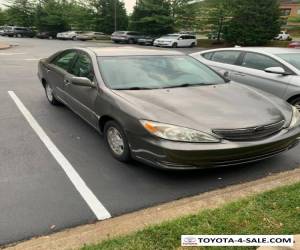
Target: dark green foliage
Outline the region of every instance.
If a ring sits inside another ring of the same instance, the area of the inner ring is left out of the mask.
[[[91,4],[94,8],[96,11],[94,15],[95,19],[95,29],[98,31],[105,32],[103,33],[109,34],[113,33],[115,30],[127,30],[128,24],[128,19],[125,8],[124,3],[119,0],[92,0]],[[116,14],[116,28],[115,25],[115,12]]]
[[[7,3],[8,9],[6,10],[8,19],[8,24],[12,24],[20,26],[24,26],[29,27],[34,25],[34,6],[30,0],[12,0]]]
[[[174,24],[173,19],[171,15],[171,8],[170,3],[165,0],[140,0],[135,7],[131,18],[130,29],[138,31],[147,34],[159,35],[168,33],[172,32],[174,28]]]
[[[248,46],[255,46],[264,45],[273,38],[279,33],[281,24],[280,20],[279,1],[275,0],[263,0],[265,1],[257,0],[234,0],[234,7],[232,15],[232,19],[228,23],[224,31],[224,37],[227,42],[239,45]]]

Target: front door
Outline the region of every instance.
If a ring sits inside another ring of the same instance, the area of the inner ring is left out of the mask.
[[[70,71],[69,71],[71,76],[80,77],[85,77],[91,80],[95,85],[95,87],[90,87],[73,85],[70,78],[66,76],[64,90],[67,96],[69,107],[76,113],[89,123],[96,128],[98,128],[98,124],[99,118],[95,111],[95,101],[98,95],[98,89],[95,78],[92,61],[88,54],[84,53],[85,52],[80,52],[75,63]]]

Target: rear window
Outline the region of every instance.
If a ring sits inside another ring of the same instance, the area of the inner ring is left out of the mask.
[[[229,64],[235,64],[240,55],[241,52],[237,51],[218,51],[220,52],[215,52],[212,56],[210,60],[222,63]]]

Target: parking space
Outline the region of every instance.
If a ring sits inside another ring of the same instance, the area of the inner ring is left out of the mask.
[[[13,91],[43,130],[95,197],[112,216],[116,216],[140,209],[227,186],[252,180],[278,172],[297,168],[300,164],[299,146],[292,150],[279,156],[261,162],[238,167],[189,172],[171,173],[151,168],[137,162],[126,164],[120,163],[111,157],[102,138],[97,132],[64,106],[55,107],[48,104],[41,86],[36,76],[38,59],[49,55],[60,49],[81,46],[111,46],[111,44],[86,42],[45,40],[31,39],[16,39],[0,38],[0,41],[8,41],[20,45],[9,50],[0,51],[0,138],[1,142],[0,153],[0,211],[0,245],[29,238],[35,236],[94,221],[98,218],[60,163],[42,141],[37,132],[32,128],[7,91]],[[188,53],[199,49],[180,49]]]

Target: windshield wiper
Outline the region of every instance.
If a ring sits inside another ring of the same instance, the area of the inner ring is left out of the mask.
[[[203,86],[216,85],[213,83],[201,83],[193,84],[185,83],[183,84],[171,86],[165,87],[163,87],[167,89],[168,88],[181,88],[188,87],[199,86]]]
[[[114,90],[149,90],[152,88],[140,87],[132,87],[128,88],[117,88]]]

